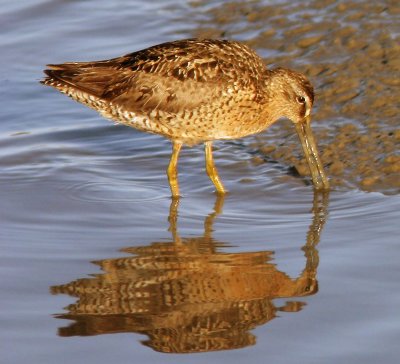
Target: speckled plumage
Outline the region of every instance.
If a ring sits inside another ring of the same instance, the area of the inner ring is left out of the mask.
[[[307,79],[299,73],[283,68],[268,70],[258,55],[246,46],[240,43],[226,40],[211,40],[187,39],[158,45],[114,59],[94,62],[73,62],[50,66],[45,72],[47,76],[41,83],[52,86],[76,100],[98,111],[105,117],[140,130],[162,135],[172,140],[179,148],[175,151],[178,155],[181,144],[193,145],[202,142],[208,143],[218,139],[233,139],[260,132],[281,117],[287,117],[298,123],[309,115],[314,99],[313,88]],[[208,172],[216,172],[213,166]]]

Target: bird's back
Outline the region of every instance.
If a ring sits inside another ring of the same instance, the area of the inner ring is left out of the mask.
[[[265,67],[262,61],[252,50],[240,43],[223,40],[205,40],[189,39],[165,43],[109,60],[93,62],[73,62],[50,66],[45,72],[47,76],[43,83],[54,87],[78,101],[98,111],[106,117],[139,129],[164,135],[172,139],[179,139],[190,144],[206,140],[219,139],[242,136],[259,131],[252,123],[256,123],[260,113],[260,106],[264,101],[263,86],[265,74]],[[240,125],[246,114],[248,125]]]

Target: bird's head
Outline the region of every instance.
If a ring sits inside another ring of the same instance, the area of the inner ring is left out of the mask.
[[[314,102],[314,92],[313,87],[307,78],[302,74],[289,69],[281,68],[275,68],[277,69],[267,71],[267,87],[271,105],[274,110],[274,118],[286,117],[295,123],[301,122],[311,114],[311,110]]]
[[[285,116],[294,123],[302,145],[311,173],[315,189],[329,189],[329,183],[323,169],[323,166],[320,160],[315,140],[311,128],[311,111],[314,101],[314,94],[313,87],[307,78],[300,73],[288,69],[280,68],[272,70],[268,70],[268,78],[267,86],[270,97],[269,104],[269,108],[273,110],[271,117],[275,120]]]

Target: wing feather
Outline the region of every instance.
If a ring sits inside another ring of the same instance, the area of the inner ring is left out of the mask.
[[[48,65],[49,69],[44,71],[48,77],[42,82],[57,87],[56,80],[61,84],[65,84],[87,94],[116,105],[125,110],[137,113],[147,113],[151,110],[157,109],[165,112],[174,113],[180,110],[190,110],[210,101],[223,90],[241,83],[240,90],[245,89],[250,84],[252,88],[262,77],[259,71],[261,60],[256,54],[246,47],[237,43],[219,40],[202,40],[191,39],[166,43],[152,47],[117,58],[104,61],[92,62],[72,62],[56,65]],[[242,69],[242,64],[247,64]]]

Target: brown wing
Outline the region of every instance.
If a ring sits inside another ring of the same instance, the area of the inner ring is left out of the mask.
[[[66,63],[58,65],[49,65],[50,69],[44,72],[49,76],[42,82],[56,87],[53,81],[56,80],[78,90],[119,106],[128,111],[138,112],[159,109],[166,112],[173,112],[184,109],[192,109],[204,103],[211,101],[221,89],[227,88],[231,84],[240,82],[242,89],[247,86],[255,89],[259,86],[264,67],[259,57],[248,48],[238,43],[218,40],[201,40],[191,39],[165,43],[107,61]]]

